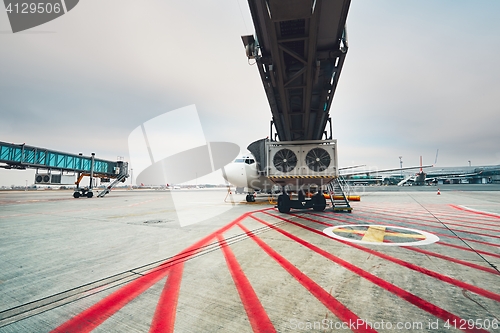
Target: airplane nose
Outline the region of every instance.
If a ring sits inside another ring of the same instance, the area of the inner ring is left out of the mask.
[[[248,187],[247,177],[246,173],[245,164],[243,163],[232,163],[225,166],[224,169],[223,177],[231,184],[238,187]]]

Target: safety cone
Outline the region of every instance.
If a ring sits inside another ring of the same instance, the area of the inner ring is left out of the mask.
[[[437,191],[437,195],[440,195],[440,191],[438,187]]]

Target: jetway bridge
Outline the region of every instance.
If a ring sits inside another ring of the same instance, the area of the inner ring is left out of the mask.
[[[274,126],[280,141],[321,140],[329,119],[329,112],[348,48],[345,25],[351,0],[248,0],[255,30],[255,36],[242,36],[248,57],[256,62],[271,109]]]
[[[102,197],[109,193],[112,188],[120,182],[124,182],[128,176],[128,163],[123,161],[112,161],[100,159],[96,159],[94,152],[90,156],[86,156],[66,153],[39,147],[29,146],[25,144],[17,144],[0,142],[0,167],[7,169],[36,169],[35,180],[35,184],[57,185],[70,184],[77,185],[74,194],[75,199],[81,196],[93,197],[93,178],[99,178],[105,182],[110,182],[112,178],[114,181],[103,191],[98,196]],[[80,183],[84,176],[90,177],[90,183],[88,187],[80,187]]]
[[[258,140],[248,146],[258,163],[259,172],[276,184],[282,187],[283,194],[278,197],[277,205],[280,212],[287,212],[292,208],[313,208],[317,210],[325,210],[326,202],[320,189],[309,201],[305,200],[304,189],[321,188],[327,185],[330,192],[340,192],[345,200],[341,203],[331,200],[335,210],[352,211],[339,180],[337,153],[337,142],[333,139],[331,119],[329,113],[348,49],[347,35],[345,25],[351,0],[248,0],[256,35],[241,36],[249,62],[254,61],[257,66],[272,113],[271,131],[269,139]],[[297,191],[298,200],[289,199],[287,188],[292,192]],[[273,124],[276,131],[274,135]]]

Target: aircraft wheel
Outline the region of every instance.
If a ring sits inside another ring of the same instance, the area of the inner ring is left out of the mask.
[[[315,202],[313,206],[313,210],[318,211],[324,211],[326,207],[326,200],[322,193],[319,193],[314,196],[314,198]]]
[[[74,199],[75,198],[79,198],[80,196],[80,192],[76,192],[76,190],[73,194]]]
[[[86,198],[92,198],[93,196],[93,192],[87,192],[86,196],[88,197]]]
[[[282,194],[278,196],[277,204],[279,212],[284,213],[289,213],[290,211],[290,199],[287,194]]]

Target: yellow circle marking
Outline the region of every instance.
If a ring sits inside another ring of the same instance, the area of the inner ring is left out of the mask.
[[[421,239],[426,239],[426,235],[418,234],[398,233],[389,231],[390,232],[386,232],[386,226],[370,226],[366,231],[364,230],[340,229],[342,228],[335,229],[336,233],[340,232],[341,233],[349,233],[361,235],[363,236],[362,240],[364,241],[379,242],[383,242],[385,236],[408,238]]]
[[[424,245],[431,244],[438,241],[438,237],[430,233],[424,231],[413,229],[400,227],[377,225],[343,225],[341,226],[331,227],[323,230],[324,233],[331,237],[345,241],[364,244],[382,245],[391,246],[403,246]],[[404,242],[384,242],[385,236],[414,239],[416,241]],[[361,240],[343,237],[336,233],[353,234],[362,236]],[[367,229],[353,229],[353,227],[364,227]],[[394,230],[400,230],[405,232],[398,232]]]

